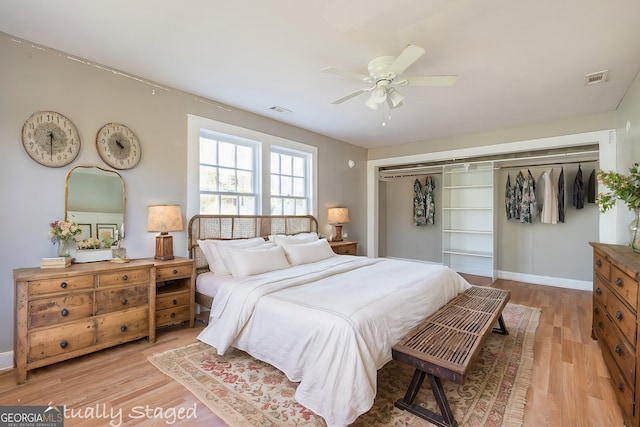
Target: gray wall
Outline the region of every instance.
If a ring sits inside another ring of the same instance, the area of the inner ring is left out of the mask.
[[[0,300],[0,323],[5,325],[0,332],[0,360],[13,349],[14,295],[12,269],[39,265],[40,258],[55,255],[55,248],[47,238],[49,221],[63,218],[65,178],[68,171],[76,165],[91,164],[107,167],[99,158],[95,146],[95,136],[99,128],[107,122],[120,122],[130,127],[141,140],[143,153],[140,164],[131,170],[120,171],[126,185],[127,234],[124,245],[130,258],[153,256],[155,234],[146,232],[147,205],[161,203],[181,204],[184,216],[187,199],[187,114],[193,114],[279,136],[318,147],[319,186],[318,191],[318,215],[321,233],[330,230],[326,223],[326,208],[338,205],[349,207],[352,221],[345,227],[350,239],[360,240],[359,250],[366,247],[366,213],[365,174],[366,150],[266,118],[231,108],[218,108],[214,102],[205,102],[193,95],[155,85],[69,58],[63,53],[53,50],[35,48],[28,42],[14,40],[9,36],[0,33],[0,92],[2,99],[0,106],[0,175],[2,202],[0,227],[3,243],[0,247],[0,292],[7,297]],[[41,166],[29,158],[22,146],[21,131],[24,121],[33,113],[41,110],[55,110],[69,117],[79,130],[82,146],[78,158],[68,166],[58,169]],[[186,232],[174,233],[174,254],[187,256]],[[357,161],[355,168],[349,169],[346,162],[350,159]]]

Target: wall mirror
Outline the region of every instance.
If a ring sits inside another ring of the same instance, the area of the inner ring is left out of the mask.
[[[70,170],[66,177],[65,196],[65,219],[76,222],[82,230],[81,241],[91,237],[99,239],[105,243],[109,240],[113,243],[124,238],[125,230],[125,218],[126,208],[125,185],[123,180],[119,173],[96,166],[77,166]]]

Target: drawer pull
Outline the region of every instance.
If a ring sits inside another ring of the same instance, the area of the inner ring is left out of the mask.
[[[620,287],[624,284],[623,283],[622,279],[618,277],[615,282],[615,284],[619,287]]]
[[[596,306],[594,309],[594,313],[597,314],[599,314],[599,310]]]
[[[126,325],[122,325],[120,328],[121,332],[125,332],[127,330],[127,326]]]
[[[172,274],[176,275],[178,272],[175,268],[172,272]]]
[[[173,305],[177,305],[177,300],[175,299],[172,301]]]
[[[67,282],[61,282],[60,285],[60,287],[64,289],[68,286]]]
[[[622,383],[619,383],[617,389],[618,387],[618,390],[622,392],[624,389],[624,387]]]
[[[602,263],[600,259],[599,258],[596,262],[596,266],[599,267],[603,266],[602,265]]]
[[[125,282],[126,281],[128,280],[128,274],[127,276],[126,274],[122,276],[122,278]]]
[[[65,348],[67,347],[68,343],[66,340],[62,340],[59,345],[60,345],[60,347],[64,349]]]
[[[176,316],[176,314],[172,312],[170,316],[171,318],[175,318]]]
[[[603,294],[602,293],[601,289],[598,287],[596,290],[596,294],[599,295]]]
[[[598,323],[598,327],[600,328],[604,328],[603,327],[602,321],[599,321]]]
[[[121,301],[122,305],[126,305],[128,301],[126,297],[122,297]]]
[[[623,319],[621,318],[623,317],[621,312],[619,311],[618,311],[615,313],[615,317],[619,320]]]
[[[69,313],[68,309],[67,308],[63,308],[61,311],[61,315],[64,317],[66,317]]]
[[[620,346],[618,345],[616,345],[614,350],[616,354],[620,355],[622,350]]]

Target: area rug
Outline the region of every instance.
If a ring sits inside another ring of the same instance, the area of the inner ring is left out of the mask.
[[[148,358],[158,369],[182,384],[231,427],[276,426],[327,426],[322,418],[296,402],[294,396],[297,384],[289,381],[281,371],[238,350],[230,351],[220,357],[212,347],[200,342],[154,355]],[[534,337],[540,314],[539,309],[512,304],[508,304],[502,313],[510,335],[490,334],[463,385],[443,381],[445,391],[456,420],[462,426],[501,426],[522,425],[527,391],[531,379]],[[353,425],[361,427],[380,426],[429,426],[432,424],[393,406],[394,401],[403,396],[413,373],[413,368],[392,360],[378,372],[377,396],[371,410],[359,417]],[[438,408],[426,380],[415,402],[434,410]]]

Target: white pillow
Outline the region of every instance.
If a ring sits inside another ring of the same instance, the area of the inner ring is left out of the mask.
[[[293,235],[281,235],[283,234],[275,235],[270,235],[269,240],[273,241],[276,245],[293,244],[305,243],[315,241],[319,239],[316,232],[310,232],[308,233],[301,233]]]
[[[268,249],[258,249],[254,248],[244,249],[230,249],[229,251],[233,265],[232,273],[234,277],[243,277],[282,269],[290,267],[282,247],[278,246],[273,246]]]
[[[231,274],[231,268],[227,265],[231,263],[231,261],[228,250],[232,248],[244,248],[255,247],[266,243],[264,239],[260,237],[256,238],[231,240],[198,240],[198,244],[203,248],[203,252],[208,262],[210,271],[217,275],[224,275]]]
[[[307,243],[287,244],[283,245],[287,257],[291,265],[299,265],[322,260],[334,256],[335,254],[326,239],[319,239],[319,240]]]

